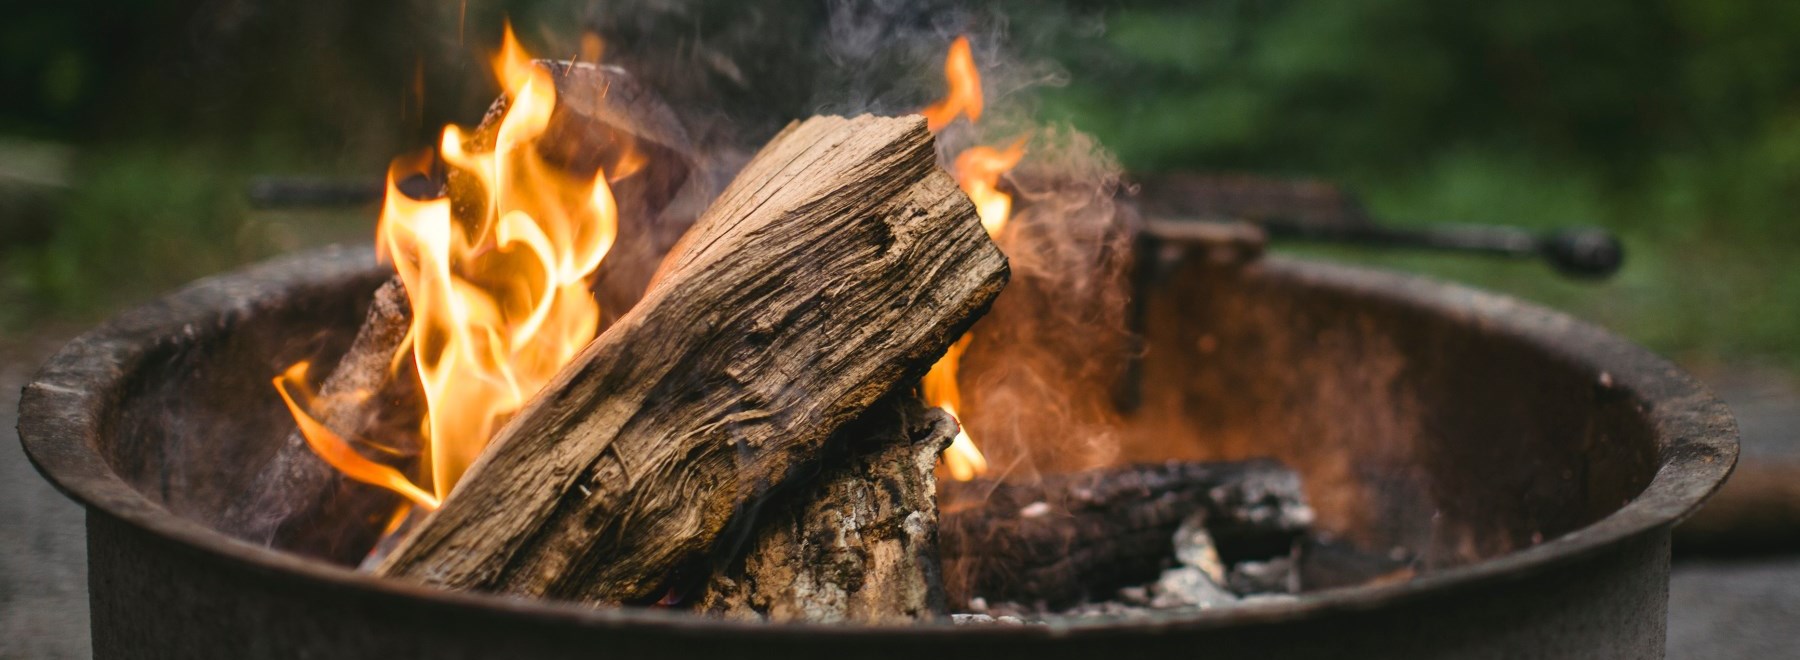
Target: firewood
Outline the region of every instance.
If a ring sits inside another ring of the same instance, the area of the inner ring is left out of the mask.
[[[697,599],[696,609],[731,617],[781,621],[895,623],[932,619],[946,614],[937,550],[936,459],[956,435],[956,421],[940,409],[926,407],[911,394],[887,398],[837,434],[831,444],[850,447],[853,457],[828,462],[816,481],[769,503],[753,524],[746,550],[716,572]]]
[[[221,520],[220,528],[241,538],[336,563],[353,565],[368,552],[404,499],[390,491],[349,479],[316,455],[298,430],[291,432]],[[377,289],[363,325],[351,345],[319,388],[314,417],[346,439],[357,438],[380,442],[389,452],[369,456],[403,469],[417,460],[420,401],[419,381],[409,359],[394,368],[393,360],[408,331],[411,316],[403,287],[396,278]]]
[[[984,480],[942,483],[940,537],[946,589],[953,607],[964,607],[974,598],[1065,606],[1092,596],[1106,597],[1119,587],[1153,581],[1171,556],[1173,535],[1186,517],[1203,512],[1208,530],[1222,555],[1279,555],[1311,524],[1312,512],[1304,499],[1297,475],[1273,460],[1229,462],[1151,464],[1047,476],[1033,483],[1007,483]]]
[[[657,265],[690,221],[661,215],[695,169],[696,152],[671,109],[621,68],[539,60],[536,64],[550,72],[557,89],[557,103],[538,149],[542,158],[575,176],[592,177],[603,167],[616,174],[621,166],[636,168],[610,183],[619,211],[619,237],[596,275],[596,293],[607,319],[615,319],[639,299]],[[350,480],[318,458],[297,431],[288,437],[222,521],[223,528],[247,540],[338,563],[354,564],[367,554],[403,499],[387,491]],[[318,419],[346,437],[380,438],[402,454],[387,456],[389,462],[401,467],[416,459],[420,402],[417,377],[406,360],[398,378],[390,378],[390,359],[400,345],[410,324],[410,305],[397,279],[379,290],[353,345],[320,388]],[[469,140],[475,148],[491,151],[508,99],[502,95],[493,104]],[[477,188],[472,183],[449,186],[460,195]],[[374,398],[355,396],[360,392],[379,392]],[[468,209],[473,200],[459,200]]]
[[[831,435],[882,397],[917,379],[993,300],[1007,279],[1006,261],[978,223],[973,206],[935,162],[933,141],[922,118],[818,117],[791,126],[763,147],[683,240],[641,302],[592,343],[501,431],[438,511],[409,535],[377,570],[381,574],[442,586],[595,602],[649,602],[663,597],[673,574],[701,563],[732,519],[814,460]]]

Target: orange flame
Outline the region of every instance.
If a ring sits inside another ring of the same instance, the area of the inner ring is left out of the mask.
[[[936,132],[947,126],[959,115],[966,115],[971,123],[979,120],[983,109],[983,97],[979,73],[974,63],[970,43],[966,36],[958,36],[949,48],[945,64],[945,75],[949,88],[945,98],[921,110],[921,114],[927,118],[929,131]]]
[[[601,314],[588,282],[617,237],[617,210],[604,168],[590,177],[580,177],[544,161],[536,149],[556,103],[554,80],[520,47],[509,25],[492,65],[510,103],[495,132],[493,150],[483,151],[456,126],[445,126],[437,152],[468,186],[454,191],[461,205],[453,207],[452,199],[412,200],[395,185],[415,164],[398,158],[390,169],[387,192],[377,232],[378,250],[397,269],[414,313],[408,346],[421,379],[426,408],[422,432],[429,467],[429,493],[395,473],[370,482],[393,489],[422,504],[445,498],[497,430],[595,336]],[[365,468],[343,458],[328,432],[296,405],[290,405],[310,445],[330,463],[354,478]]]
[[[427,510],[436,510],[441,500],[411,483],[403,474],[391,467],[372,461],[358,453],[348,442],[312,417],[306,410],[311,407],[316,397],[305,380],[311,363],[303,360],[289,367],[284,373],[273,380],[274,386],[295,419],[309,447],[329,464],[354,480],[391,489]]]
[[[998,238],[1011,216],[1012,196],[998,189],[999,179],[1018,164],[1025,154],[1025,138],[1021,137],[1003,150],[988,146],[977,146],[964,150],[954,160],[952,169],[962,189],[976,206],[978,216],[990,236]],[[960,36],[950,45],[944,70],[950,89],[944,99],[921,110],[931,131],[936,132],[947,126],[958,116],[966,116],[972,124],[979,118],[984,106],[979,74],[974,64],[967,36]],[[966,334],[957,341],[929,371],[921,383],[922,394],[928,404],[942,408],[960,422],[958,410],[961,405],[958,370],[962,355],[971,339]],[[987,460],[965,428],[961,428],[942,458],[945,469],[954,480],[967,481],[988,472]]]

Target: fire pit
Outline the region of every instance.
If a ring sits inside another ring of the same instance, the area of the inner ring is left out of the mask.
[[[1672,365],[1595,327],[1505,297],[1371,270],[1277,258],[1231,267],[1172,251],[1139,280],[1145,350],[1122,407],[1121,460],[1278,458],[1302,474],[1321,528],[1364,548],[1403,548],[1419,557],[1423,571],[1411,581],[1355,586],[1213,612],[1153,615],[1140,620],[1016,626],[749,624],[645,607],[607,608],[442,590],[389,580],[236,540],[215,528],[250,466],[269,455],[294,423],[266,379],[297,359],[343,353],[374,290],[391,276],[368,249],[327,249],[209,279],[117,318],[63,348],[25,390],[20,433],[38,470],[88,508],[94,647],[100,657],[587,657],[595,654],[801,657],[1092,657],[1104,653],[1221,657],[1658,657],[1664,644],[1670,528],[1718,487],[1736,459],[1736,429],[1725,407]]]

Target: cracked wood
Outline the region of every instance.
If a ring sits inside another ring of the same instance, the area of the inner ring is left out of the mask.
[[[981,227],[969,200],[935,163],[934,145],[921,117],[818,117],[790,126],[758,153],[676,248],[639,304],[600,336],[504,428],[439,511],[402,541],[377,572],[436,585],[592,602],[646,602],[662,597],[676,571],[701,563],[735,516],[814,461],[829,436],[885,395],[910,384],[988,307],[1007,279],[1006,261]]]

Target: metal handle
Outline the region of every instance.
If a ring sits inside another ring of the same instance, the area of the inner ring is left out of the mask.
[[[1545,260],[1559,272],[1572,277],[1595,279],[1606,278],[1617,272],[1623,263],[1623,246],[1609,230],[1590,227],[1568,228],[1540,234],[1514,227],[1478,225],[1455,225],[1415,228],[1399,228],[1374,225],[1314,225],[1285,221],[1267,221],[1260,224],[1272,237],[1376,247],[1419,248]]]

